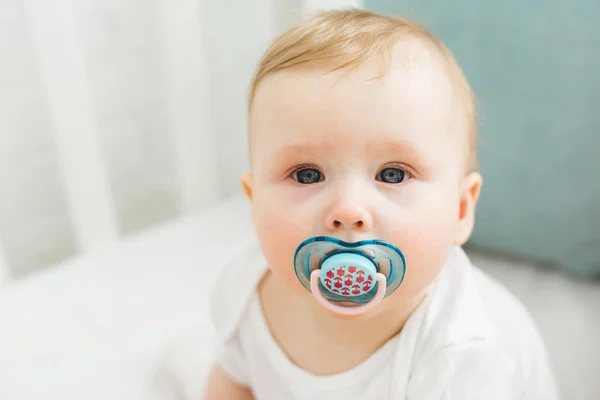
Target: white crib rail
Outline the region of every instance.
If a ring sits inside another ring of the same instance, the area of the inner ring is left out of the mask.
[[[167,101],[169,128],[174,144],[177,172],[179,177],[180,201],[181,211],[185,213],[215,202],[218,196],[218,182],[216,176],[216,156],[213,151],[210,119],[208,113],[205,57],[203,55],[202,33],[200,22],[200,9],[198,0],[161,0],[159,4],[163,23],[163,32],[167,77]]]
[[[71,0],[23,0],[25,14],[43,81],[47,91],[55,128],[57,148],[66,197],[75,232],[75,237],[81,251],[87,251],[117,237],[117,222],[106,170],[93,114],[90,107],[88,84],[82,52],[75,26]]]

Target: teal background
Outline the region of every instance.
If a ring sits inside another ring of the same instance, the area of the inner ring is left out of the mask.
[[[470,245],[551,264],[565,271],[584,277],[600,276],[600,24],[600,0],[495,1],[467,0],[444,1],[366,0],[363,7],[370,10],[412,18],[427,25],[454,53],[477,95],[480,118],[479,156],[485,183],[477,214],[476,227]]]

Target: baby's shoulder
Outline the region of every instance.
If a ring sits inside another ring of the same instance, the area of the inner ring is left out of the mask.
[[[267,270],[267,264],[256,240],[253,236],[234,250],[223,265],[210,293],[209,306],[210,317],[215,330],[221,340],[227,340],[235,330],[245,312],[249,302],[256,290],[257,286]]]
[[[414,373],[426,381],[438,373],[447,377],[447,388],[457,385],[466,390],[475,390],[470,385],[464,386],[464,376],[454,374],[460,371],[479,374],[488,387],[510,387],[518,393],[525,394],[545,392],[547,397],[523,397],[555,399],[553,376],[544,343],[535,323],[522,303],[501,283],[472,264],[462,249],[456,248],[433,290],[422,331],[425,335],[420,340],[419,363],[419,373]],[[501,396],[497,398],[515,398]]]
[[[429,320],[433,321],[431,329],[439,328],[438,333],[447,340],[459,342],[467,342],[473,339],[478,341],[483,338],[497,342],[500,347],[506,347],[507,350],[531,341],[536,341],[540,339],[534,322],[523,304],[501,283],[471,263],[470,259],[462,249],[455,247],[434,289],[429,309],[430,316]],[[450,333],[446,327],[452,327]]]

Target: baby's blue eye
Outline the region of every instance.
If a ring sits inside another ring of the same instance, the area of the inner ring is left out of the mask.
[[[322,181],[323,176],[322,176],[321,172],[316,169],[312,168],[305,168],[295,172],[292,176],[295,180],[302,184],[309,184],[316,183]]]
[[[388,183],[395,184],[400,183],[404,181],[407,175],[405,171],[399,168],[385,168],[378,174],[377,179],[383,182]]]

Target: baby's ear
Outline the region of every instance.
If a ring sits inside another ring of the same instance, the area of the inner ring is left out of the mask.
[[[241,179],[241,184],[244,191],[246,195],[249,200],[252,200],[253,179],[253,175],[250,172],[246,172],[242,174]]]
[[[471,172],[463,180],[460,192],[459,215],[458,225],[454,244],[460,246],[467,242],[472,233],[475,219],[475,211],[481,188],[483,182],[482,177],[478,172]]]

